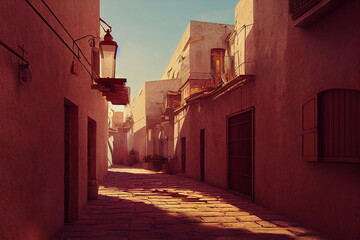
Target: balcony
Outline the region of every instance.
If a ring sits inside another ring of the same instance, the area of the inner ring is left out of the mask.
[[[342,1],[336,0],[290,0],[289,5],[289,11],[292,15],[292,19],[294,20],[294,25],[298,27],[305,27],[309,25],[318,19],[325,15],[330,11],[336,8],[336,6]]]
[[[173,113],[176,108],[180,106],[181,98],[181,94],[180,92],[168,91],[165,96],[163,100],[163,104],[161,120],[164,122],[173,120],[174,115]]]
[[[232,36],[229,39],[230,51],[233,56],[234,76],[233,78],[243,75],[255,75],[255,64],[254,60],[255,52],[255,44],[254,46],[255,39],[252,30],[254,24],[247,24],[249,25],[244,25],[238,29],[236,29]]]
[[[290,0],[290,11],[293,15],[292,16],[293,19],[297,19],[298,18],[314,6],[318,3],[322,1],[323,0]]]

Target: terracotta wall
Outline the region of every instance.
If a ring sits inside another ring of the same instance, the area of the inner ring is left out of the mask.
[[[176,76],[179,71],[181,71],[181,64],[179,64],[178,59],[180,55],[181,55],[185,56],[187,51],[189,50],[185,50],[188,42],[190,38],[190,24],[189,24],[186,29],[182,37],[179,42],[177,47],[174,52],[161,78],[161,80],[176,78],[178,76]]]
[[[96,151],[97,163],[97,177],[101,179],[107,169],[106,160],[107,118],[107,104],[99,92],[90,89],[91,81],[90,77],[81,67],[77,75],[70,73],[73,57],[62,43],[29,6],[25,1],[2,1],[0,11],[0,24],[1,40],[19,53],[18,45],[24,45],[26,52],[25,57],[30,63],[32,82],[20,82],[18,76],[18,66],[20,60],[4,48],[0,46],[0,62],[2,85],[0,89],[0,166],[0,213],[0,239],[47,239],[59,229],[64,223],[64,104],[65,98],[78,107],[78,182],[78,212],[87,201],[87,129],[88,117],[96,121],[97,129],[97,147]],[[66,27],[75,39],[88,34],[99,36],[99,0],[62,1],[48,0],[47,3]],[[72,43],[40,1],[30,1],[55,28],[71,47]],[[90,59],[90,48],[86,39],[78,43]]]
[[[233,25],[196,21],[191,20],[183,35],[166,68],[161,79],[172,79],[176,78],[181,79],[183,85],[188,79],[207,79],[211,78],[210,73],[210,58],[211,54],[210,52],[212,48],[222,48],[226,49],[228,46],[226,40],[227,36],[233,31],[234,27]]]
[[[256,64],[255,81],[247,84],[216,99],[211,98],[194,101],[175,117],[174,134],[174,147],[178,158],[177,169],[181,169],[181,138],[186,136],[186,175],[200,180],[200,129],[205,129],[205,181],[214,185],[228,188],[228,167],[226,137],[227,129],[226,125],[227,117],[249,107],[254,107],[254,131],[255,135],[254,172],[254,197],[255,201],[267,206],[309,227],[324,233],[330,239],[359,239],[359,230],[360,164],[304,161],[302,157],[302,105],[321,91],[334,88],[360,89],[360,55],[359,34],[360,22],[358,17],[359,1],[349,0],[344,2],[306,28],[295,27],[288,8],[288,1],[266,1],[256,0],[253,5],[254,17],[254,26],[246,39],[252,43],[247,45],[252,53]],[[247,7],[242,5],[252,1],[240,1],[238,11]],[[239,18],[236,22],[242,22],[241,13],[235,13]]]
[[[113,149],[113,153],[112,164],[122,165],[126,165],[130,164],[129,157],[129,155],[127,147],[127,133],[122,129],[120,129],[116,132],[111,132],[110,135],[113,136],[113,144],[114,148]]]
[[[177,158],[177,171],[181,166],[181,138],[186,136],[186,175],[196,179],[200,179],[200,130],[205,129],[205,182],[227,189],[227,176],[228,172],[227,165],[227,116],[231,115],[254,106],[255,100],[255,82],[251,82],[235,90],[216,99],[209,98],[200,100],[195,103],[190,104],[186,111],[176,118],[174,129],[174,141]],[[182,115],[186,112],[185,116]]]
[[[165,95],[167,91],[172,91],[177,90],[180,86],[180,79],[172,79],[170,80],[149,81],[144,83],[140,91],[129,106],[126,107],[125,112],[125,116],[133,116],[134,122],[132,129],[128,133],[128,138],[129,148],[134,150],[137,154],[137,160],[142,161],[145,155],[154,155],[154,142],[155,136],[152,129],[160,122],[160,117],[162,113],[163,101]]]
[[[308,162],[302,160],[301,136],[302,122],[302,105],[321,91],[333,88],[341,88],[360,89],[360,52],[359,37],[360,23],[358,13],[360,9],[359,2],[352,0],[345,1],[330,12],[306,28],[295,27],[288,10],[288,2],[272,0],[268,1],[256,0],[254,4],[255,25],[253,30],[256,37],[257,62],[256,83],[256,148],[255,159],[256,177],[255,182],[256,200],[321,231],[336,239],[356,239],[360,236],[359,227],[360,164]]]
[[[190,63],[190,74],[189,79],[211,79],[211,49],[216,48],[227,49],[228,47],[227,37],[234,29],[234,25],[213,23],[197,21],[190,21],[190,35],[192,39],[190,43],[189,51]]]

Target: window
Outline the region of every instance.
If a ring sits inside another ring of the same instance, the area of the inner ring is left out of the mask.
[[[303,105],[303,156],[305,160],[315,160],[334,162],[360,162],[360,90],[338,89],[332,89],[318,93],[317,100],[313,99]]]
[[[214,81],[217,85],[220,82],[221,74],[225,73],[224,72],[224,61],[225,49],[221,49],[215,48],[217,49],[211,49],[211,72],[214,79]]]
[[[225,49],[212,49],[211,52],[211,69],[213,73],[218,73],[220,74],[224,72],[224,61]]]
[[[360,162],[360,91],[354,90],[338,89],[334,89],[319,93],[318,98],[318,103],[319,109],[318,113],[319,121],[319,157],[329,161],[342,161],[351,162],[355,161]]]

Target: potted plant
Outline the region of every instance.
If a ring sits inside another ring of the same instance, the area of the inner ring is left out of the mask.
[[[171,174],[170,162],[172,158],[171,157],[170,155],[168,158],[164,158],[165,160],[163,164],[162,165],[162,172],[167,174]]]
[[[149,170],[154,170],[152,165],[151,158],[152,160],[152,156],[150,155],[146,155],[148,156],[144,156],[143,161],[143,168]]]
[[[165,161],[165,158],[162,157],[158,155],[154,155],[151,160],[152,163],[155,170],[156,171],[161,171],[162,169],[162,165]]]

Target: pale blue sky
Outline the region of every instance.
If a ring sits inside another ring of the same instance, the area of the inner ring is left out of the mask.
[[[131,99],[136,95],[144,81],[159,80],[162,74],[190,20],[194,20],[232,24],[234,23],[234,9],[239,0],[101,0],[101,18],[111,25],[113,30],[111,34],[119,46],[117,58],[117,77],[123,77],[128,79],[127,85],[131,87]]]

